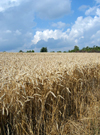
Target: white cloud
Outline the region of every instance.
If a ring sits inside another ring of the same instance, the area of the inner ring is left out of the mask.
[[[85,15],[95,15],[96,13],[97,7],[96,6],[94,7],[90,7],[87,11],[86,9]]]
[[[100,16],[100,9],[98,8],[96,12],[97,15]]]
[[[2,7],[0,7],[0,12],[4,10],[4,8]]]
[[[34,15],[44,19],[44,18],[49,19],[54,19],[59,18],[65,15],[67,15],[71,13],[71,0],[37,0],[39,1],[33,0],[0,0],[0,36],[2,40],[0,40],[0,51],[5,50],[7,51],[17,49],[20,45],[20,47],[27,43],[27,48],[31,43],[31,42],[33,34],[30,33],[33,33],[33,29],[36,24],[34,21],[35,20]]]
[[[18,35],[21,35],[21,32],[18,30],[17,30],[14,32]]]
[[[100,40],[100,30],[99,30],[91,36],[91,39],[99,38]]]
[[[78,39],[84,39],[84,36],[82,36]]]
[[[96,44],[96,45],[100,45],[100,35],[99,37],[100,33],[100,16],[96,16],[92,17],[88,16],[84,18],[81,16],[82,17],[78,17],[75,23],[72,27],[68,36],[68,39],[72,38],[70,39],[72,40],[80,46],[90,46]]]
[[[70,31],[69,27],[66,32],[67,33],[71,32]]]
[[[1,0],[0,3],[0,12],[4,11],[9,8],[14,6],[18,6],[22,0]]]
[[[76,45],[78,43],[78,39],[75,39],[74,43],[75,41]]]
[[[47,45],[51,47],[58,48],[58,47],[63,49],[62,45],[63,46],[66,47],[73,46],[76,44],[80,46],[92,45],[93,44],[100,45],[100,10],[99,6],[89,7],[85,5],[79,7],[79,10],[84,11],[86,10],[85,14],[87,15],[86,17],[80,16],[76,19],[75,23],[72,25],[70,29],[64,29],[62,28],[66,28],[67,24],[64,22],[58,21],[57,23],[53,23],[52,26],[55,27],[55,31],[53,27],[53,31],[50,26],[49,30],[48,28],[48,20],[42,22],[47,22],[46,29],[38,30],[36,32],[33,38],[33,32],[37,29],[40,29],[36,27],[36,29],[32,29],[37,24],[33,22],[34,18],[35,20],[34,15],[44,19],[44,18],[49,19],[55,19],[61,17],[70,13],[71,11],[71,0],[37,0],[39,1],[31,0],[1,0],[0,3],[0,50],[7,50],[5,51],[12,50],[19,48],[19,47],[27,49],[29,46],[29,44],[31,48],[31,42],[32,40],[32,44],[36,47],[40,47],[40,49],[42,45]],[[99,0],[95,1],[99,3]],[[90,16],[93,15],[95,16]]]
[[[67,29],[65,32],[60,30],[49,30],[49,29],[42,31],[37,31],[32,41],[33,44],[37,44],[38,42],[43,40],[47,42],[49,42],[49,38],[50,40],[51,38],[55,40],[55,41],[57,40],[61,40],[63,44],[64,41],[69,44],[72,43],[73,43],[73,47],[76,43],[77,44],[80,46],[87,46],[91,45],[90,46],[95,43],[97,45],[99,44],[100,38],[100,16],[96,16],[92,17],[88,16],[84,18],[81,16],[79,17],[78,17],[76,21],[75,20],[75,24],[70,28],[72,29]],[[60,41],[59,45],[61,43]],[[95,35],[94,37],[92,36]],[[62,47],[62,44],[61,45]]]
[[[93,6],[95,7],[90,7],[87,11],[86,9],[85,15],[88,15],[86,16],[91,15],[96,15],[100,16],[100,10],[99,6]]]
[[[66,27],[66,23],[64,23],[60,21],[61,22],[54,23],[53,22],[52,27],[55,27],[61,29],[59,28],[63,28]]]
[[[12,33],[12,31],[10,30],[6,30],[5,33]]]
[[[83,5],[78,8],[80,11],[84,11],[90,6],[87,5]]]
[[[93,18],[89,16],[84,18],[81,16],[82,17],[78,17],[75,23],[72,27],[70,34],[71,37],[77,37],[83,35],[85,31],[88,31],[89,33],[90,30],[95,28],[96,27],[100,28],[100,17],[95,16],[94,18]]]
[[[58,18],[64,15],[69,15],[67,14],[71,13],[71,0],[61,0],[63,1],[59,0],[37,0],[39,1],[33,0],[24,0],[26,1],[22,0],[0,0],[0,12],[7,10],[8,8],[18,6],[22,4],[23,2],[23,6],[26,2],[27,3],[27,7],[29,7],[25,10],[29,10],[31,8],[34,12],[35,13],[41,18],[50,18],[48,19]]]
[[[44,32],[40,31],[37,31],[35,35],[33,41],[32,39],[32,43],[37,44],[37,42],[39,42],[41,40],[48,41],[49,38],[52,38],[56,40],[59,39],[67,39],[68,37],[66,33],[67,32],[63,32],[59,30],[53,30],[55,31],[51,30],[47,29],[47,30],[42,31]]]

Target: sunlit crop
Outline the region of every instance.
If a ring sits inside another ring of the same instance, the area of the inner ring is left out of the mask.
[[[76,135],[100,135],[100,53],[36,53],[32,54],[28,53],[0,53],[0,135]]]

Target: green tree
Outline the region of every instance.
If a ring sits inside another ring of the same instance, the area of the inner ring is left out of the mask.
[[[31,50],[26,51],[29,53],[31,53]]]
[[[48,52],[47,47],[42,47],[40,51],[41,52]]]
[[[74,51],[77,52],[79,51],[79,47],[78,46],[74,46]]]
[[[95,45],[92,47],[88,47],[90,46],[84,47],[81,49],[80,50],[78,46],[74,46],[74,49],[72,50],[67,51],[70,52],[100,52],[100,47]]]
[[[32,50],[32,54],[33,53],[36,51]]]
[[[57,53],[61,53],[63,51],[57,51]]]
[[[36,51],[32,50],[28,50],[27,53],[34,53]]]
[[[19,52],[23,52],[21,49]]]

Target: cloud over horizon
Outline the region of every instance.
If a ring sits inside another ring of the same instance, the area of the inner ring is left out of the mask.
[[[32,41],[33,44],[37,44],[39,41],[43,40],[47,42],[48,42],[48,39],[52,39],[51,38],[55,40],[59,40],[66,41],[66,47],[67,45],[69,48],[69,44],[68,46],[67,42],[69,42],[71,38],[71,42],[72,41],[74,45],[76,44],[80,46],[81,48],[82,46],[83,42],[85,46],[86,46],[90,44],[91,45],[95,44],[99,45],[99,37],[98,37],[100,29],[100,17],[98,13],[96,14],[98,15],[93,17],[89,16],[83,18],[82,16],[78,17],[74,24],[72,25],[71,29],[68,29],[65,31],[55,29],[54,31],[52,30],[47,29],[43,31],[37,31]],[[90,38],[95,34],[96,34],[95,38],[95,42],[93,42],[94,38]],[[62,45],[61,46],[62,48]]]
[[[80,5],[80,6],[75,5],[78,13],[75,12],[74,6],[72,7],[73,0],[61,0],[63,1],[57,0],[43,0],[45,1],[39,0],[38,1],[32,0],[2,0],[4,1],[0,1],[0,51],[19,51],[19,49],[26,50],[30,49],[34,49],[38,52],[40,48],[47,45],[50,50],[54,49],[55,50],[59,49],[64,50],[66,49],[66,51],[73,48],[73,46],[77,44],[80,48],[87,46],[100,45],[100,36],[99,38],[100,30],[100,0],[91,0],[96,3],[95,4],[95,5],[90,6],[88,2],[87,3],[83,2],[82,4],[80,1]],[[75,2],[79,2],[78,0]],[[83,15],[79,15],[79,13],[81,14]]]
[[[12,50],[15,50],[20,47],[21,48],[23,48],[27,43],[27,47],[25,48],[29,48],[31,43],[32,37],[33,31],[34,33],[34,28],[37,24],[37,22],[35,20],[35,18],[36,14],[39,18],[52,19],[58,18],[68,14],[71,12],[71,4],[70,0],[64,0],[60,1],[56,0],[55,1],[51,0],[44,1],[40,0],[37,1],[33,0],[25,0],[27,1],[21,0],[3,0],[5,1],[0,1],[0,39],[0,51],[7,50],[7,51],[11,49],[12,47]],[[27,33],[32,33],[31,36],[27,36],[26,37]],[[59,7],[59,12],[58,10]],[[55,6],[56,4],[56,8]],[[26,39],[27,37],[27,41]]]

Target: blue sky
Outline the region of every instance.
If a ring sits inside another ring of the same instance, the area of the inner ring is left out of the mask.
[[[4,51],[11,52],[17,52],[20,50],[26,51],[29,50],[35,50],[35,52],[39,52],[42,47],[47,47],[49,52],[50,51],[67,51],[74,48],[75,45],[78,45],[80,49],[87,46],[91,46],[95,45],[100,46],[100,0],[83,0],[85,1],[77,0],[4,0],[0,1],[0,52]]]

